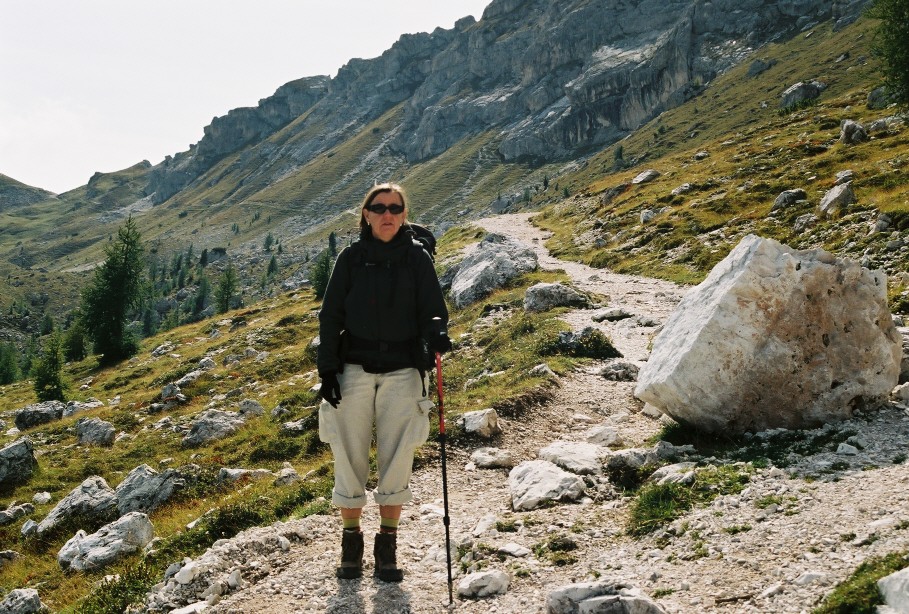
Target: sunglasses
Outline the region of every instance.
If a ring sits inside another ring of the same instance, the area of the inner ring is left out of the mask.
[[[390,205],[380,204],[371,204],[364,207],[368,210],[373,213],[381,215],[388,211],[395,215],[399,214],[404,212],[405,208],[403,205],[395,204]]]

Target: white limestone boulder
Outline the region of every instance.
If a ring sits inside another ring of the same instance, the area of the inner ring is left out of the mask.
[[[494,408],[487,408],[487,409],[463,413],[458,419],[458,424],[466,433],[486,439],[491,438],[501,433],[502,431],[498,424],[498,414]]]
[[[81,445],[94,445],[106,447],[112,446],[114,442],[116,434],[116,430],[113,424],[102,420],[98,418],[80,418],[75,425],[78,443]]]
[[[525,293],[523,305],[525,311],[534,312],[542,312],[557,307],[575,307],[582,308],[591,306],[588,297],[571,287],[559,282],[553,283],[545,283],[541,282],[530,287]]]
[[[476,572],[469,574],[464,577],[459,581],[457,590],[458,596],[468,598],[481,598],[489,596],[505,594],[508,588],[510,579],[508,575],[501,571],[495,570],[491,571]]]
[[[85,480],[62,499],[57,504],[39,524],[36,529],[37,534],[41,535],[53,529],[66,519],[76,516],[100,520],[106,520],[117,516],[117,495],[101,476],[91,476]]]
[[[212,409],[203,412],[192,422],[189,434],[180,442],[183,447],[195,447],[230,436],[239,430],[245,423],[245,417],[236,412],[228,412]]]
[[[835,186],[824,195],[819,204],[818,209],[825,217],[834,217],[840,214],[848,207],[856,202],[856,196],[850,181]]]
[[[515,511],[532,510],[547,502],[560,501],[571,501],[578,500],[584,493],[584,482],[579,476],[563,470],[553,463],[543,460],[523,461],[509,473],[508,485],[512,496],[512,506]]]
[[[619,447],[624,445],[624,441],[616,427],[607,425],[601,425],[590,428],[582,434],[587,442],[607,447]]]
[[[37,614],[51,611],[41,602],[37,589],[14,589],[8,593],[0,603],[0,612],[12,614]]]
[[[652,354],[640,371],[634,395],[677,420],[707,432],[743,433],[778,428],[809,428],[850,418],[855,410],[865,404],[885,400],[898,381],[902,344],[887,307],[887,280],[883,272],[867,270],[855,262],[837,258],[822,250],[797,251],[775,241],[748,235],[700,284],[686,295],[654,341]]]
[[[603,464],[603,459],[609,455],[609,450],[599,445],[587,442],[575,441],[554,441],[539,451],[538,457],[553,463],[569,471],[579,474],[595,474],[600,472]]]
[[[115,490],[119,514],[124,515],[131,512],[138,511],[150,513],[167,501],[179,490],[186,486],[186,481],[175,469],[167,469],[160,473],[145,463],[134,468],[118,486]]]
[[[509,451],[493,447],[481,447],[474,451],[470,457],[471,461],[479,468],[487,469],[500,468],[513,468],[515,464],[514,456]]]
[[[451,268],[442,281],[445,286],[450,285],[450,294],[453,302],[459,309],[483,298],[515,277],[534,271],[538,268],[538,259],[536,254],[530,247],[500,235],[490,234],[481,241],[475,250],[457,265]]]
[[[894,612],[909,612],[909,568],[905,568],[880,579],[877,583],[878,588],[885,601],[885,605],[890,608]]]
[[[154,535],[154,529],[147,515],[140,512],[131,512],[90,535],[81,530],[62,547],[58,554],[58,564],[64,569],[83,571],[99,569],[111,564],[123,557],[139,550],[149,543]]]
[[[28,481],[38,467],[38,463],[32,441],[27,437],[22,437],[6,445],[0,451],[0,484],[4,485],[22,483]]]
[[[627,583],[606,580],[593,582],[571,584],[553,590],[547,597],[546,614],[608,613],[613,614],[666,614],[665,610],[635,587]]]

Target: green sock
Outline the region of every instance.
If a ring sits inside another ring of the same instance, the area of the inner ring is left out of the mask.
[[[356,517],[358,518],[342,519],[343,527],[343,531],[360,532],[360,518]]]
[[[384,518],[380,518],[380,533],[396,533],[398,528],[399,523],[399,519]]]

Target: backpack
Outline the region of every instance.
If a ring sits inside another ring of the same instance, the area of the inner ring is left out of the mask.
[[[431,231],[424,226],[411,222],[407,223],[408,228],[406,232],[413,242],[420,243],[422,247],[429,255],[433,262],[435,261],[436,247],[436,239]]]

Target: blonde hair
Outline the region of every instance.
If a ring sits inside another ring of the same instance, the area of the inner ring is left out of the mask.
[[[400,196],[402,205],[405,207],[405,214],[407,209],[407,198],[404,190],[399,184],[388,182],[377,184],[367,193],[363,200],[360,212],[361,214],[359,226],[362,229],[368,227],[364,211],[372,202],[377,195],[383,193],[396,193]]]

